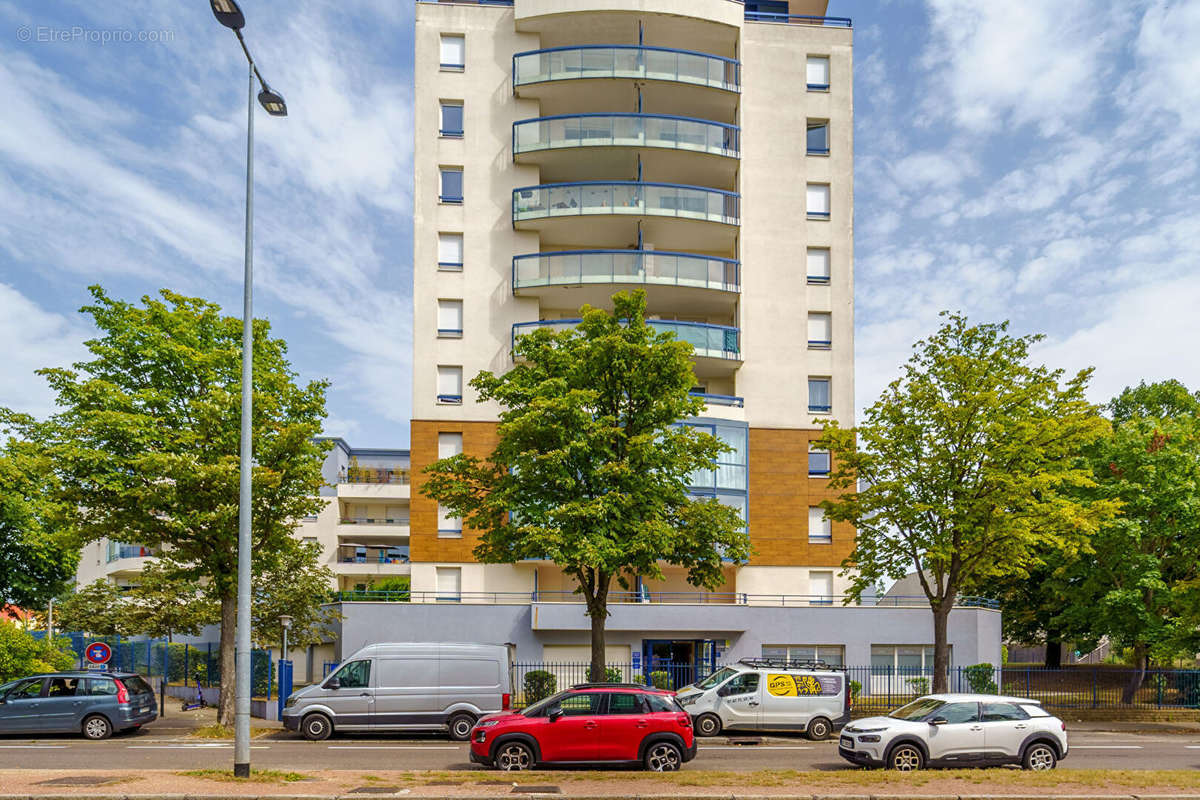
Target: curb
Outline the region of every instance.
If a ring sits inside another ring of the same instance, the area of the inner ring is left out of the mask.
[[[628,800],[737,800],[1200,800],[1200,795],[1134,794],[1101,795],[1073,794],[1011,795],[981,794],[805,794],[788,795],[710,794],[596,795],[556,795],[571,800],[613,800],[618,797]],[[0,800],[230,800],[235,797],[239,800],[363,800],[367,795],[357,794],[322,795],[274,794],[250,795],[200,794],[0,794]],[[398,794],[377,796],[382,797],[402,797],[406,800],[444,800],[445,795]],[[453,800],[496,800],[497,795],[456,795]],[[532,794],[527,797],[549,796]]]

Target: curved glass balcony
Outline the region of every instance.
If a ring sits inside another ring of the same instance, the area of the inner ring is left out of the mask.
[[[739,331],[736,327],[670,320],[647,320],[647,324],[658,333],[675,333],[676,339],[690,343],[694,349],[694,355],[698,357],[740,361]],[[582,319],[564,319],[560,320],[546,320],[514,324],[512,332],[513,343],[523,332],[541,327],[550,327],[560,329],[572,328],[581,323]]]
[[[740,78],[739,61],[694,51],[632,45],[583,45],[542,49],[514,54],[513,59],[513,87],[544,82],[593,78],[621,78],[677,82],[705,86],[732,92],[739,92]]]
[[[625,250],[586,250],[546,252],[513,257],[513,290],[535,287],[589,284],[648,284],[705,288],[733,292],[739,291],[740,265],[734,260],[702,255],[660,251]]]
[[[612,114],[589,113],[583,114],[550,116],[518,121],[513,124],[513,155],[557,149],[588,147],[642,147],[687,150],[734,158],[739,156],[739,130],[737,126],[705,120],[677,116],[631,113]]]
[[[513,222],[567,216],[602,215],[642,215],[674,217],[736,225],[739,221],[739,194],[725,191],[685,185],[626,181],[622,182],[587,181],[583,182],[548,184],[520,188],[513,191]]]

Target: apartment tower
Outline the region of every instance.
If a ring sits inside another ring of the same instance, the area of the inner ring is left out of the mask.
[[[571,325],[583,303],[609,308],[615,291],[644,288],[652,325],[693,344],[697,391],[706,401],[705,413],[694,421],[733,446],[712,471],[695,477],[695,495],[716,497],[743,510],[755,553],[748,565],[729,568],[723,591],[735,603],[780,603],[779,595],[806,596],[805,604],[826,602],[844,588],[837,569],[853,547],[853,528],[824,520],[817,504],[828,496],[829,455],[810,449],[824,418],[853,423],[853,176],[852,34],[848,20],[827,18],[825,0],[770,2],[721,0],[460,0],[416,4],[415,40],[413,417],[411,435],[411,552],[414,599],[509,602],[566,598],[573,586],[553,564],[481,565],[471,556],[478,537],[420,493],[425,465],[460,451],[483,456],[494,446],[498,408],[480,402],[467,382],[482,369],[501,373],[512,365],[512,341],[535,325]],[[637,586],[637,600],[692,596],[682,571],[666,569],[666,580]]]

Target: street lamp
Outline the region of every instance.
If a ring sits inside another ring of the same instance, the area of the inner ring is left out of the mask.
[[[288,660],[288,649],[287,642],[288,632],[291,627],[294,619],[288,615],[282,615],[278,618],[282,628],[282,643],[281,660]]]
[[[253,336],[252,293],[253,142],[253,120],[255,79],[260,84],[259,102],[271,116],[286,116],[287,112],[283,96],[270,89],[260,73],[247,47],[241,31],[245,24],[244,15],[234,0],[210,0],[211,8],[218,22],[234,31],[248,62],[249,68],[244,279],[241,422],[239,466],[240,470],[236,640],[236,686],[234,772],[235,777],[250,777],[251,642],[250,632],[252,439],[252,358]]]

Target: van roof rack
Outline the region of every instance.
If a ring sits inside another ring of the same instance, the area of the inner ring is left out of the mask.
[[[759,658],[741,658],[738,663],[747,666],[758,668],[762,667],[771,668],[794,669],[827,670],[831,671],[835,669],[822,660],[810,660],[804,661],[781,658],[761,657]]]
[[[606,682],[589,682],[585,683],[575,684],[569,688],[574,689],[618,688],[633,689],[639,689],[643,690],[656,688],[648,685],[638,683]]]

